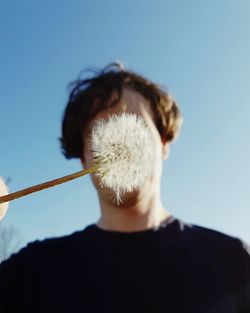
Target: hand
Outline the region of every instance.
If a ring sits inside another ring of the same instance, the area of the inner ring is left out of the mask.
[[[3,196],[8,194],[8,188],[7,186],[1,176],[0,178],[0,196]],[[0,203],[0,221],[1,221],[7,212],[8,208],[9,202],[4,202],[6,203]]]

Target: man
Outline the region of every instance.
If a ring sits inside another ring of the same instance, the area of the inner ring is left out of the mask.
[[[111,313],[132,312],[188,312],[192,313],[211,312],[239,313],[250,312],[250,259],[248,248],[241,240],[218,232],[194,225],[187,224],[171,215],[162,204],[160,196],[160,181],[163,162],[152,163],[153,173],[140,189],[124,194],[119,205],[112,200],[114,195],[111,189],[101,187],[96,175],[92,174],[92,180],[98,193],[101,212],[99,221],[71,235],[32,243],[0,266],[0,312],[106,312]],[[162,160],[167,159],[170,144],[178,135],[182,120],[178,106],[170,96],[157,85],[132,71],[126,71],[117,64],[111,64],[93,77],[75,82],[64,115],[61,141],[64,154],[68,158],[80,158],[85,168],[91,167],[92,158],[89,139],[93,122],[101,118],[107,120],[114,114],[120,114],[124,112],[136,114],[142,118],[153,136],[157,154]]]

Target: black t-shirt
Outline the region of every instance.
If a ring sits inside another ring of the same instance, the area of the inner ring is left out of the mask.
[[[91,225],[82,230],[65,237],[49,239],[33,242],[6,261],[0,265],[0,313],[18,312],[27,313],[73,312],[92,313],[98,312],[107,313],[137,313],[141,312],[160,313],[223,313],[250,312],[250,257],[248,247],[239,239],[202,227],[185,223],[179,219],[172,217],[167,223],[159,228],[129,233],[104,230],[95,225]]]

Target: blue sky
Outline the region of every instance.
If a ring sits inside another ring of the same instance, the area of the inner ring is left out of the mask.
[[[61,155],[59,141],[62,114],[68,97],[67,84],[76,78],[81,70],[87,67],[102,67],[115,60],[122,60],[126,66],[167,87],[179,104],[184,117],[184,125],[178,141],[171,146],[170,159],[165,162],[162,180],[162,202],[172,214],[188,222],[219,230],[250,242],[250,164],[249,160],[250,148],[250,96],[249,92],[250,70],[250,4],[249,0],[173,1],[160,0],[144,1],[84,1],[74,0],[48,1],[12,1],[2,0],[0,14],[1,57],[0,94],[0,175],[6,179],[11,178],[9,188],[13,191],[80,170],[82,166],[78,160],[67,160]],[[97,196],[88,176],[77,180],[12,202],[8,213],[3,222],[4,227],[10,225],[16,228],[23,245],[30,241],[72,233],[97,220],[99,213]]]

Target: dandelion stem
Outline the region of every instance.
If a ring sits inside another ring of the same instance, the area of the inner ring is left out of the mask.
[[[0,203],[8,202],[9,201],[14,200],[32,193],[58,185],[72,180],[97,171],[99,167],[99,165],[95,165],[88,169],[79,171],[69,175],[46,182],[23,189],[19,191],[14,192],[7,195],[3,196],[0,197]]]

